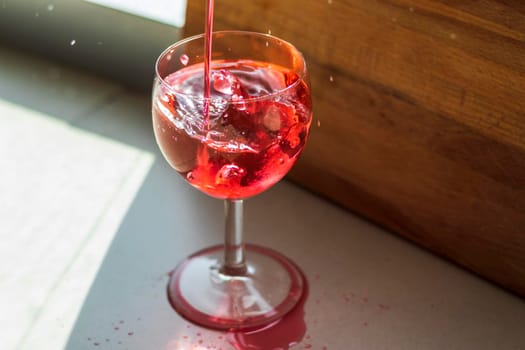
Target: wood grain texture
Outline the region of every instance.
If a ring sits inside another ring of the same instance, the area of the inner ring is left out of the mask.
[[[381,0],[284,1],[276,0],[256,0],[242,3],[232,0],[219,0],[215,7],[215,29],[240,29],[271,33],[292,42],[304,52],[310,68],[314,97],[314,125],[307,149],[290,175],[291,179],[353,210],[525,297],[525,3],[517,1]],[[204,0],[189,0],[185,35],[203,32]]]

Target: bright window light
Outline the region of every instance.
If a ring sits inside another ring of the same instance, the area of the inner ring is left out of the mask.
[[[89,2],[94,3],[126,12],[148,18],[159,22],[164,23],[178,27],[183,27],[185,22],[186,0],[150,0],[146,1],[142,0],[83,0]]]
[[[154,161],[154,154],[76,128],[61,120],[0,99],[0,242],[0,328],[2,332],[2,349],[63,349],[96,274],[119,226]]]

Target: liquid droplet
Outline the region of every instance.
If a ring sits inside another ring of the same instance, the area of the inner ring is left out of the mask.
[[[269,46],[269,42],[267,40],[265,44],[266,46],[267,48]]]
[[[317,127],[320,127],[321,125],[321,121],[319,120],[317,120]]]
[[[238,95],[233,93],[232,98],[233,103],[234,101],[234,105],[238,110],[242,111],[246,110],[246,104],[244,101],[243,96]],[[243,135],[245,136],[245,131]],[[243,133],[242,131],[241,133]]]
[[[457,38],[456,34],[455,33],[451,33],[450,36],[451,39],[454,40]]]
[[[39,17],[39,13],[37,11],[35,14],[35,17]]]
[[[76,44],[76,40],[74,39],[70,41],[70,45],[73,46]]]
[[[53,11],[54,9],[54,5],[53,4],[49,4],[47,7],[48,12],[49,11]]]
[[[272,34],[272,33],[270,29],[268,31],[269,36],[270,35]]]
[[[187,65],[189,61],[189,57],[185,54],[182,54],[179,58],[180,62],[185,66]]]
[[[333,0],[328,0],[328,4],[331,5],[333,2]]]
[[[386,311],[390,310],[390,306],[388,305],[382,304],[378,304],[378,307],[382,310],[386,310]]]
[[[334,82],[334,79],[332,75],[329,76],[329,81],[332,82]]]

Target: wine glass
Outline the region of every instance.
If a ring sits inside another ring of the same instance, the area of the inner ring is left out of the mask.
[[[243,200],[256,195],[274,185],[287,174],[305,146],[312,118],[312,107],[308,76],[304,58],[300,52],[288,42],[267,34],[238,31],[225,31],[212,33],[213,47],[210,64],[210,91],[204,95],[205,36],[199,35],[185,39],[167,48],[157,60],[152,99],[153,128],[157,142],[166,160],[189,184],[210,196],[225,200],[225,244],[207,248],[193,254],[180,263],[172,273],[168,286],[168,298],[174,309],[186,319],[206,327],[225,330],[234,330],[254,328],[268,324],[279,319],[296,305],[300,299],[304,288],[304,278],[297,266],[283,255],[269,248],[243,243]]]

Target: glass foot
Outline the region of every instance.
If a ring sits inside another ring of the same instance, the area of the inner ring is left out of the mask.
[[[214,246],[200,251],[190,256],[175,268],[171,276],[168,286],[168,297],[171,304],[176,311],[191,322],[210,328],[225,330],[235,330],[257,328],[271,323],[279,319],[291,310],[299,301],[302,295],[304,283],[302,274],[294,264],[280,253],[264,247],[246,244],[245,248],[247,264],[246,274],[238,276],[230,276],[222,273],[220,269],[224,250],[222,246]]]

